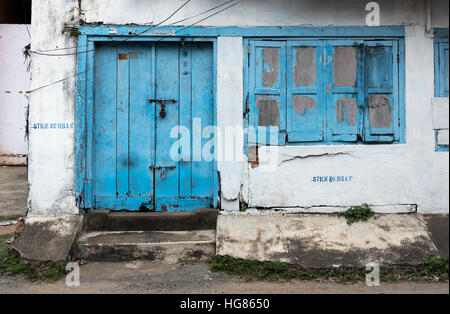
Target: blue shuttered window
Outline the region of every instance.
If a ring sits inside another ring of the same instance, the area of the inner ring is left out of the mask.
[[[437,54],[436,80],[436,97],[449,97],[449,45],[448,41],[440,41],[435,45],[436,49],[435,53]]]
[[[400,142],[401,129],[400,92],[401,85],[400,72],[400,57],[399,40],[331,39],[315,39],[317,40],[250,41],[249,47],[248,70],[249,89],[247,99],[249,125],[254,127],[271,125],[279,127],[279,145],[292,144],[384,143]],[[267,145],[267,141],[257,140],[258,144]]]
[[[436,29],[435,32],[434,50],[435,58],[435,97],[449,97],[449,46],[448,29]],[[438,145],[438,132],[436,129],[436,150],[449,152],[449,145]]]

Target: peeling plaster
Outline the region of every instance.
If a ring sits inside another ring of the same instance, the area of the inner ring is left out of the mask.
[[[350,126],[355,126],[357,123],[358,112],[357,99],[346,96],[338,100],[336,104],[336,113],[337,121],[340,123],[344,122],[345,118],[346,116],[347,118],[347,125]]]
[[[258,123],[259,126],[279,126],[280,120],[280,109],[279,100],[265,96],[257,96],[256,102],[256,106],[259,110],[259,114]]]
[[[357,70],[357,47],[336,47],[334,52],[333,59],[333,69],[335,86],[340,87],[356,86]]]
[[[293,98],[293,107],[295,111],[296,112],[300,115],[303,115],[307,110],[316,108],[316,103],[315,99],[310,97],[298,95],[294,95]]]
[[[369,97],[369,108],[370,122],[370,126],[376,128],[387,128],[391,127],[392,123],[392,106],[388,95],[382,94],[376,94],[378,95],[373,95]]]
[[[263,51],[263,60],[265,65],[266,63],[269,67],[269,71],[265,68],[264,67],[263,74],[263,85],[267,87],[270,87],[274,85],[279,79],[279,49],[277,48],[264,48]]]
[[[300,87],[300,86],[305,87],[315,85],[317,80],[316,75],[317,72],[316,67],[316,47],[302,47],[297,49],[296,58],[297,63],[294,69],[294,82],[295,86]]]

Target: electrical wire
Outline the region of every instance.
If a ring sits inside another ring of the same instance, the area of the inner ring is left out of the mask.
[[[164,21],[153,26],[144,32],[144,33],[149,31],[151,30],[155,30],[171,26],[175,26],[175,25],[192,19],[219,8],[232,2],[237,1],[235,0],[230,0],[226,2],[214,7],[207,10],[201,12],[197,14],[177,21],[167,25],[161,26],[160,25],[166,21],[169,19],[167,19]],[[81,45],[79,46],[67,47],[63,48],[59,48],[44,50],[35,51],[31,51],[32,53],[47,56],[66,56],[85,53],[90,51],[83,51],[75,53],[57,54],[47,54],[48,52],[59,51],[65,50],[78,49],[82,47],[86,47],[88,45]],[[138,35],[134,34],[133,36],[134,38]],[[146,26],[150,23],[145,23]]]
[[[70,76],[42,86],[33,89],[27,92],[30,94],[37,91],[51,86],[65,81],[69,79],[73,78],[86,73],[97,68],[113,62],[114,62],[118,61],[116,59],[97,65],[96,65],[83,71]],[[225,8],[214,13],[188,26],[182,28],[170,35],[165,36],[154,42],[156,43],[161,41],[169,37],[172,37],[178,33],[196,25],[208,19],[237,5],[243,1],[245,0],[239,0],[239,1],[226,7]],[[123,41],[118,42],[122,44]],[[207,11],[210,11],[214,9],[211,9]],[[230,3],[230,1],[227,2]],[[236,0],[231,0],[234,1]]]
[[[192,0],[188,0],[184,3],[168,17],[159,23],[150,27],[143,31],[137,34],[136,34],[132,37],[128,37],[123,40],[122,39],[122,42],[115,43],[118,44],[128,41],[134,37],[137,37],[161,25],[167,21],[171,18],[190,2]],[[90,49],[92,50],[86,50],[86,51],[70,53],[60,54],[49,54],[45,52],[33,51],[30,52],[32,53],[47,56],[58,56],[56,57],[65,56],[77,55],[79,54],[86,53],[94,51],[94,49]]]

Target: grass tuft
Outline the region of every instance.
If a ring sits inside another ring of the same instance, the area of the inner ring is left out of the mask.
[[[346,212],[332,214],[332,216],[335,216],[340,218],[344,218],[347,220],[347,224],[350,225],[357,222],[363,222],[367,221],[372,218],[376,218],[376,214],[368,204],[363,204],[359,206],[354,206],[350,207]]]

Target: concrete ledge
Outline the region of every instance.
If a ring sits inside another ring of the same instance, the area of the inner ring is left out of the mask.
[[[445,258],[449,258],[449,214],[437,214],[435,215],[424,215],[425,220],[427,224],[427,228],[430,234],[431,239],[436,246],[438,250],[440,256]]]
[[[27,156],[25,155],[0,155],[0,166],[26,166],[27,164]]]
[[[67,260],[69,256],[70,251],[79,232],[83,216],[62,216],[60,217],[30,217],[26,219],[25,227],[25,231],[21,237],[15,242],[13,248],[24,258],[31,261],[46,262],[54,262]]]
[[[86,216],[83,225],[83,229],[88,232],[99,231],[173,231],[196,230],[209,230],[216,229],[218,211],[211,209],[198,209],[197,211],[187,212],[179,212],[159,213],[155,212],[147,213],[117,213],[101,210],[94,211]]]
[[[201,230],[199,231],[178,231],[164,232],[160,231],[122,232],[92,232],[82,235],[79,239],[76,251],[76,258],[91,261],[101,261],[116,262],[142,260],[157,261],[171,264],[180,263],[207,262],[214,256],[215,250],[215,230]]]
[[[391,265],[420,264],[429,253],[438,254],[436,247],[431,239],[425,222],[422,217],[414,214],[404,215],[380,215],[378,219],[373,219],[367,222],[348,225],[345,219],[324,215],[301,214],[297,215],[228,215],[219,215],[217,233],[217,255],[228,255],[238,258],[266,261],[282,261],[310,268],[316,268],[338,266],[351,266],[355,263],[365,265],[370,262],[375,262],[387,266]]]
[[[220,213],[224,215],[228,214],[251,215],[257,215],[261,214],[265,215],[270,214],[327,214],[334,213],[343,212],[349,209],[349,206],[313,206],[309,207],[292,207],[278,208],[262,209],[250,208],[243,212],[224,211]],[[417,205],[413,204],[399,204],[397,205],[371,205],[371,207],[375,213],[380,214],[408,214],[417,212]]]

